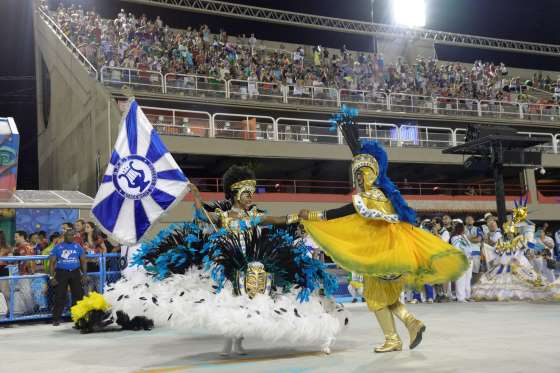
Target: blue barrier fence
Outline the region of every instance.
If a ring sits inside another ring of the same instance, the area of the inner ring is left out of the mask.
[[[8,264],[10,275],[6,277],[0,277],[0,323],[4,323],[28,320],[38,320],[52,318],[52,308],[54,304],[54,287],[49,284],[49,275],[46,270],[49,257],[42,255],[38,256],[15,256],[1,257],[0,261]],[[89,266],[86,276],[88,280],[84,286],[86,294],[92,291],[103,293],[107,285],[117,281],[121,276],[121,256],[117,253],[87,255]],[[349,296],[347,288],[347,277],[346,272],[340,270],[335,264],[330,263],[326,266],[339,279],[339,288],[333,295],[340,301],[346,300]],[[34,262],[37,268],[34,274],[26,275],[19,275],[19,267],[28,262]],[[68,306],[71,306],[70,294],[68,294]]]
[[[49,275],[45,270],[48,265],[48,256],[41,255],[37,256],[13,256],[1,257],[0,261],[8,264],[10,275],[6,277],[0,277],[0,323],[28,320],[48,319],[52,317],[51,313],[54,300],[54,287],[49,284]],[[120,278],[120,253],[99,254],[87,255],[88,263],[87,281],[84,290],[86,294],[92,291],[103,293],[106,285],[116,281]],[[34,274],[26,275],[19,275],[19,267],[30,262],[34,263],[37,268]],[[68,298],[68,305],[72,304]]]

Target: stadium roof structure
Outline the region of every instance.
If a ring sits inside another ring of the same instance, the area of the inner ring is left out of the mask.
[[[422,28],[415,28],[393,25],[367,22],[345,19],[259,7],[214,0],[122,0],[128,2],[170,8],[191,12],[195,12],[228,17],[238,18],[261,22],[281,24],[292,26],[326,30],[345,33],[414,39],[429,40],[439,44],[522,53],[538,55],[560,56],[560,45],[518,41],[439,31]]]
[[[44,190],[17,190],[6,197],[0,199],[0,208],[71,208],[90,209],[94,199],[78,191]]]

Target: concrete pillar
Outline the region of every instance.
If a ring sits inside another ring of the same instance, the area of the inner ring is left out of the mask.
[[[536,180],[534,170],[533,168],[525,168],[521,173],[521,178],[524,187],[526,191],[530,196],[529,200],[531,205],[538,204],[538,193]]]

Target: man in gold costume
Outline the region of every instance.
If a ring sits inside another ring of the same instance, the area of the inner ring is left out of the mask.
[[[336,209],[324,211],[301,211],[300,216],[307,231],[322,249],[340,266],[346,270],[364,275],[364,295],[369,309],[374,313],[385,336],[385,342],[374,350],[379,353],[402,350],[402,342],[396,330],[394,317],[400,319],[408,330],[410,338],[409,348],[413,349],[421,342],[426,326],[412,315],[398,299],[406,284],[419,287],[426,283],[435,284],[456,280],[468,266],[468,260],[462,252],[437,237],[414,226],[416,218],[414,211],[407,205],[396,187],[387,176],[387,155],[381,146],[373,141],[359,142],[357,126],[353,121],[356,111],[343,107],[342,111],[333,118],[341,130],[353,154],[351,169],[357,192],[352,197],[352,203]]]

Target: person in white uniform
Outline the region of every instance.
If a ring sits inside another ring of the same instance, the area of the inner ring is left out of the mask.
[[[469,268],[456,280],[455,284],[457,301],[465,304],[471,295],[471,282],[473,265],[473,261],[471,253],[472,251],[472,246],[467,235],[466,234],[465,227],[462,222],[456,222],[454,230],[451,239],[451,244],[462,251],[469,260]]]
[[[355,303],[359,301],[363,301],[363,288],[364,290],[363,276],[353,272],[349,275],[349,279],[348,290],[352,298],[352,303]]]

